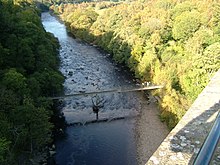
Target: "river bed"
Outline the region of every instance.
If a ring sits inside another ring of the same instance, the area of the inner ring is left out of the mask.
[[[168,133],[167,127],[159,120],[158,116],[159,112],[154,99],[147,100],[145,94],[141,92],[130,92],[126,93],[106,93],[95,95],[86,95],[68,98],[64,100],[65,105],[62,110],[68,124],[80,123],[82,124],[67,127],[65,131],[65,136],[55,142],[56,150],[55,160],[57,165],[129,165],[144,164],[149,158]],[[47,12],[42,13],[42,22],[46,31],[53,33],[58,39],[61,45],[60,52],[60,59],[61,61],[60,70],[66,78],[64,84],[65,94],[81,93],[94,91],[121,88],[128,88],[138,86],[133,79],[123,68],[118,66],[110,59],[109,54],[101,52],[94,47],[85,43],[76,40],[67,34],[65,25]],[[99,111],[98,116],[99,120],[106,119],[105,122],[93,122],[87,125],[86,123],[97,120],[96,115],[93,111],[92,106],[97,103],[103,104]]]

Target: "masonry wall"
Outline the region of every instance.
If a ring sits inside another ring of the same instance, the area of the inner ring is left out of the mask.
[[[148,165],[159,164],[173,165],[177,164],[179,165],[192,164],[201,147],[211,128],[217,115],[217,113],[220,109],[220,69],[214,76],[206,87],[201,93],[181,120],[173,130],[169,134],[149,160],[146,164]],[[220,145],[218,145],[217,152],[213,164],[220,164]]]

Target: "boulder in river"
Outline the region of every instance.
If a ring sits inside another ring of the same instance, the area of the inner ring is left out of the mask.
[[[71,71],[69,71],[68,75],[71,76],[73,75],[73,72]]]

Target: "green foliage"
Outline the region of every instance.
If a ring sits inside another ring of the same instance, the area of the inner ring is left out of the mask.
[[[35,86],[39,85],[39,86],[41,90],[41,95],[48,96],[54,96],[59,93],[62,93],[62,89],[63,89],[62,85],[64,78],[59,72],[51,70],[46,70],[42,72],[35,72],[35,74],[33,75],[35,78],[35,80],[32,79],[32,82],[35,83]]]
[[[209,73],[210,73],[214,72],[218,70],[219,67],[220,69],[220,43],[218,42],[216,42],[209,46],[204,50],[204,58],[200,58],[201,61],[202,59],[203,65],[203,69],[207,70],[204,72]],[[200,67],[201,69],[201,66]]]
[[[176,18],[176,17],[181,15],[182,13],[187,12],[191,12],[193,10],[197,9],[197,7],[195,3],[196,2],[190,1],[184,1],[180,3],[177,3],[173,9],[171,10],[172,18]]]
[[[43,145],[48,144],[46,143],[50,140],[50,136],[46,136],[50,131],[50,129],[52,125],[48,122],[49,118],[48,113],[45,109],[41,108],[37,108],[33,105],[33,101],[29,98],[25,98],[24,103],[24,104],[19,106],[14,109],[11,118],[12,123],[17,127],[16,130],[18,133],[15,138],[14,140],[18,141],[17,142],[15,148],[19,150],[21,148],[24,150],[28,151],[33,152],[33,148],[37,148]]]
[[[88,31],[92,25],[95,21],[98,15],[97,14],[92,8],[89,7],[84,10],[79,9],[75,9],[71,14],[66,17],[66,23],[70,25],[69,26],[70,30],[74,32],[74,36],[78,38],[84,39],[85,41],[90,42],[93,40],[93,37]]]
[[[6,86],[6,88],[15,92],[20,91],[19,94],[24,92],[24,91],[26,88],[26,82],[25,84],[26,78],[20,73],[19,73],[14,69],[10,69],[10,70],[6,72],[2,80],[2,84]]]
[[[195,31],[199,29],[200,24],[199,13],[195,11],[190,12],[186,11],[188,12],[185,12],[175,18],[172,31],[173,33],[173,38],[177,40],[185,40],[192,36]]]
[[[171,0],[161,0],[157,2],[158,9],[159,8],[160,8],[167,9],[165,10],[171,9],[175,6],[175,2],[174,2]]]
[[[213,31],[207,28],[201,27],[203,28],[201,28],[193,34],[193,36],[187,41],[185,45],[185,49],[187,52],[188,53],[196,55],[198,54],[202,54],[205,48],[210,45],[217,41],[217,37],[218,36],[214,35]]]
[[[167,123],[169,128],[173,128],[178,122],[192,103],[208,82],[213,73],[220,68],[219,52],[220,30],[220,7],[219,3],[207,0],[202,1],[198,0],[194,1],[158,0],[152,1],[139,1],[115,3],[104,5],[103,2],[97,2],[74,4],[69,4],[62,6],[61,18],[65,21],[70,28],[72,33],[78,37],[98,45],[110,53],[117,62],[126,64],[135,75],[142,81],[151,81],[152,83],[166,85],[163,90],[154,91],[153,94],[159,96],[161,99],[160,105],[161,109],[161,119]],[[91,10],[96,13],[94,18],[90,22],[86,13]],[[57,11],[59,7],[53,6],[53,9]],[[82,32],[88,35],[83,35],[78,31]]]
[[[44,96],[52,96],[62,92],[63,88],[62,85],[64,78],[58,70],[59,61],[57,56],[59,45],[57,40],[50,34],[44,31],[38,12],[30,1],[12,1],[15,3],[0,0],[0,34],[0,115],[0,164],[6,165],[11,164],[25,164],[27,159],[47,144],[51,139],[51,131],[52,125],[49,121],[53,111],[52,109],[53,103],[45,100]]]
[[[213,14],[212,25],[215,33],[216,32],[219,36],[220,32],[220,20],[219,22],[220,18],[220,4],[218,2],[214,2],[216,3],[213,3]]]
[[[11,143],[4,138],[0,138],[0,163],[5,163],[6,158],[8,155],[9,148],[10,144]]]
[[[137,68],[136,72],[135,72],[138,77],[139,78],[143,80],[144,81],[150,81],[151,79],[150,74],[148,74],[152,72],[152,70],[151,70],[153,65],[154,65],[155,60],[157,60],[157,58],[156,53],[152,50],[146,50],[137,67]]]

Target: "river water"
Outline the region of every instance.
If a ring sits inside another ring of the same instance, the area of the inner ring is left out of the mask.
[[[55,160],[57,165],[129,165],[144,164],[166,136],[168,132],[166,126],[159,121],[158,114],[159,113],[153,99],[149,102],[144,94],[140,92],[130,92],[126,93],[106,93],[95,95],[87,95],[68,98],[64,100],[65,104],[62,111],[68,124],[80,123],[82,124],[67,127],[65,131],[65,137],[56,141],[56,151]],[[67,34],[65,25],[47,12],[42,14],[42,22],[46,31],[53,33],[58,39],[61,45],[60,52],[60,57],[61,61],[60,70],[66,78],[64,85],[66,95],[76,93],[110,89],[131,87],[136,85],[133,79],[126,72],[123,68],[116,65],[110,58],[108,54],[101,52],[94,47],[76,40]],[[89,124],[85,124],[96,120],[96,116],[92,108],[95,103],[100,103],[101,107],[98,114],[99,120],[108,119],[104,122],[93,122]]]

